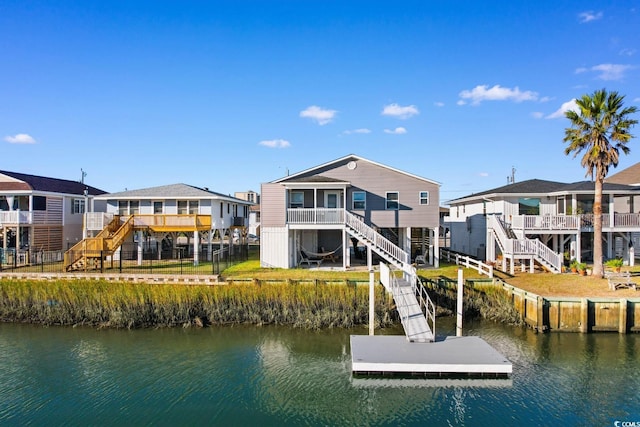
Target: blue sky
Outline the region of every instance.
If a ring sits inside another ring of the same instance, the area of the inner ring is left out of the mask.
[[[579,160],[564,155],[563,131],[568,124],[562,113],[575,98],[602,88],[625,94],[627,105],[640,105],[640,1],[597,2],[593,1],[487,2],[453,1],[146,1],[59,1],[3,0],[0,4],[0,52],[4,63],[0,70],[0,169],[75,180],[86,170],[85,182],[109,192],[178,183],[200,186],[227,194],[237,191],[260,190],[260,184],[352,153],[441,183],[441,202],[506,184],[513,166],[517,181],[534,178],[571,182],[585,179]],[[631,154],[622,158],[618,170],[640,161],[640,138],[630,142]]]

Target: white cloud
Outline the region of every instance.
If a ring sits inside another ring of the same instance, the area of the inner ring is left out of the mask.
[[[583,73],[589,71],[598,72],[597,78],[607,81],[616,80],[620,80],[624,78],[624,73],[628,70],[635,68],[634,66],[621,64],[599,64],[590,68],[586,68],[582,67],[575,70],[575,73],[578,74]]]
[[[636,98],[632,101],[635,102],[640,102],[640,97]]]
[[[581,23],[586,23],[597,20],[601,19],[603,16],[603,12],[586,11],[581,13],[577,15],[580,22]]]
[[[548,96],[546,96],[541,98],[540,97],[539,102],[543,103],[548,102],[551,100],[552,100],[552,98]]]
[[[489,175],[489,173],[485,172],[482,172],[478,173],[478,176],[483,177],[488,177]]]
[[[634,56],[637,51],[636,49],[630,48],[624,48],[620,50],[619,55],[626,56]]]
[[[532,112],[531,115],[533,118],[540,119],[544,117],[544,113],[540,112]]]
[[[531,91],[522,91],[517,87],[512,89],[495,85],[489,89],[487,85],[479,85],[471,90],[463,90],[459,95],[462,100],[470,100],[472,105],[477,105],[484,101],[501,101],[510,100],[515,102],[530,101],[534,101],[538,99],[538,93]],[[458,105],[464,105],[459,100]]]
[[[313,105],[300,112],[299,116],[303,118],[309,118],[316,122],[320,125],[324,125],[330,123],[335,117],[338,111],[334,110],[326,109]]]
[[[394,129],[384,129],[384,132],[388,134],[393,134],[397,135],[402,134],[406,134],[407,132],[407,130],[403,127],[397,127]]]
[[[407,119],[415,115],[419,115],[419,111],[415,105],[401,106],[396,103],[391,104],[387,105],[383,108],[382,115],[390,116],[395,117],[401,119]]]
[[[443,107],[445,104],[442,102],[436,102],[433,104],[437,107]]]
[[[575,99],[573,99],[564,103],[563,103],[559,109],[553,113],[546,116],[545,118],[547,119],[564,118],[565,116],[566,111],[572,110],[578,112],[579,112],[579,109],[575,101]]]
[[[355,134],[368,134],[372,131],[366,128],[358,128],[360,129],[346,130],[342,132],[342,133],[346,135]]]
[[[463,100],[458,100],[457,103],[457,105],[461,105],[460,106],[468,104]]]
[[[290,142],[286,140],[282,139],[274,139],[272,140],[264,140],[259,142],[259,145],[265,146],[271,148],[285,148],[290,147]]]
[[[13,136],[7,136],[3,139],[7,142],[13,144],[35,144],[36,140],[31,136],[27,134],[17,134]]]
[[[634,68],[630,65],[614,64],[601,64],[593,67],[592,66],[592,70],[600,72],[598,78],[608,81],[613,80],[621,80],[624,76],[624,72],[628,70]]]

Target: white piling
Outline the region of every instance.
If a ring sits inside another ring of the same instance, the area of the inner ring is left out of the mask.
[[[374,275],[374,271],[372,261],[372,253],[371,248],[368,248],[367,256],[367,260],[369,271],[369,335],[373,336],[375,327],[375,298]]]
[[[456,325],[456,336],[462,336],[462,327],[463,305],[463,288],[464,286],[463,269],[459,267],[458,271],[457,294],[457,311],[456,309],[457,314]]]

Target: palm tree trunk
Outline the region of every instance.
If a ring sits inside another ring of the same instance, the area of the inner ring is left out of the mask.
[[[592,275],[598,277],[603,277],[602,246],[602,199],[603,179],[597,178],[595,182],[595,189],[593,210],[594,220],[593,263]]]

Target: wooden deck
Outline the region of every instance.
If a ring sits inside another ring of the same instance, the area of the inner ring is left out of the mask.
[[[358,374],[422,374],[430,376],[507,376],[512,373],[512,366],[511,362],[480,338],[475,336],[459,337],[448,337],[443,340],[430,343],[408,342],[404,336],[382,336],[352,335],[350,339],[352,360],[352,372]]]

